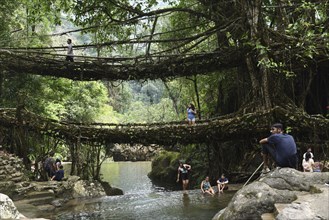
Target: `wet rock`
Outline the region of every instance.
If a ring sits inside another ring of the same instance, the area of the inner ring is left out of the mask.
[[[111,187],[109,183],[107,182],[101,182],[102,185],[107,196],[122,195],[124,194],[122,190],[114,187]]]

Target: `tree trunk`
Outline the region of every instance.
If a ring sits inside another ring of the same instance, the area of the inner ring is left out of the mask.
[[[266,50],[267,46],[266,35],[262,28],[260,19],[261,9],[261,5],[262,1],[258,0],[249,0],[244,2],[244,6],[246,13],[250,36],[250,42],[253,42],[256,52],[249,52],[246,57],[246,62],[251,81],[252,87],[253,103],[257,105],[255,107],[258,109],[268,109],[272,107],[271,96],[269,90],[269,79],[270,69],[264,64],[270,61],[268,53]]]
[[[173,106],[175,110],[177,116],[179,117],[179,111],[177,101],[177,97],[174,96],[174,95],[170,89],[166,81],[164,79],[163,81],[164,85],[168,92],[168,94],[173,103]]]
[[[202,119],[201,116],[201,111],[200,98],[198,90],[197,79],[196,75],[195,77],[194,75],[193,81],[192,79],[194,86],[195,92],[197,100],[198,111],[197,112],[198,116],[200,120]]]

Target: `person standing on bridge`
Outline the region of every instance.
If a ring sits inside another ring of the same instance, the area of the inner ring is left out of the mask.
[[[182,182],[182,187],[185,192],[188,188],[189,180],[189,173],[191,169],[191,166],[189,164],[185,164],[182,162],[180,162],[179,165],[178,169],[177,180],[176,180],[178,183],[181,178]]]
[[[195,125],[195,121],[196,117],[195,117],[197,113],[195,107],[192,103],[190,103],[188,108],[187,109],[187,116],[188,124],[191,125]]]
[[[73,50],[72,41],[73,40],[69,39],[67,41],[68,46],[67,48],[67,52],[66,61],[74,62],[73,57]]]

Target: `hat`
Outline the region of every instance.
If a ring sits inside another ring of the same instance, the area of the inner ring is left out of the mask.
[[[283,129],[283,125],[280,123],[276,123],[272,125],[271,128],[277,128],[282,130]]]

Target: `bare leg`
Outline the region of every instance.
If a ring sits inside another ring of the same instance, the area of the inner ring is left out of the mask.
[[[264,168],[268,168],[268,155],[267,154],[261,153],[263,158],[264,166]]]

